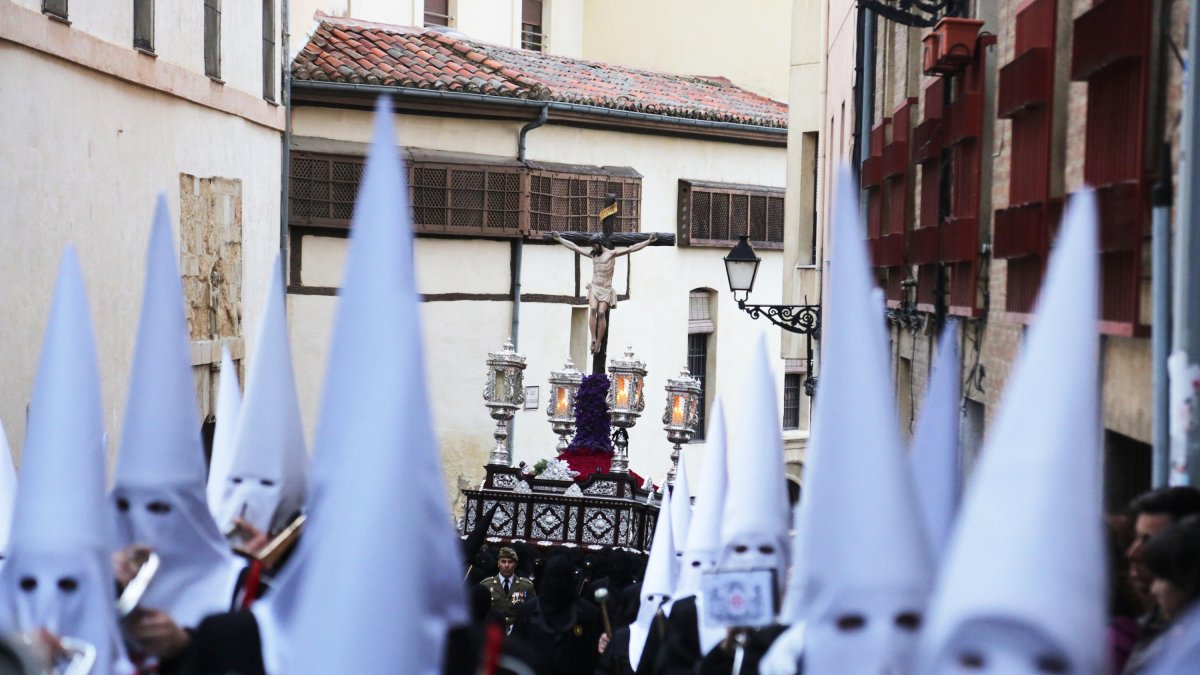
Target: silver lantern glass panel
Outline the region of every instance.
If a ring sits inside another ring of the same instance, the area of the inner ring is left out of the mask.
[[[566,450],[569,443],[568,438],[575,433],[575,419],[574,415],[575,397],[584,374],[575,368],[572,360],[568,358],[562,370],[552,371],[549,380],[550,394],[546,412],[553,430],[560,438],[556,449],[560,454]]]
[[[623,357],[611,360],[608,368],[610,381],[607,402],[612,425],[618,429],[614,434],[614,449],[611,469],[611,473],[628,473],[628,435],[627,430],[636,424],[638,418],[645,408],[643,393],[644,379],[647,373],[645,363],[635,357],[632,346],[628,346]]]
[[[508,448],[509,423],[518,409],[524,404],[525,396],[523,374],[526,364],[526,358],[515,351],[510,338],[500,351],[489,353],[486,363],[488,369],[483,392],[483,398],[492,418],[497,421],[497,427],[493,434],[496,444],[489,456],[489,464],[494,465],[507,466],[511,465],[511,454]]]
[[[691,376],[689,371],[685,366],[678,377],[668,378],[665,388],[666,392],[666,407],[662,420],[669,441],[673,443],[673,449],[671,457],[672,465],[666,480],[667,485],[673,487],[677,471],[682,444],[688,443],[695,435],[699,419],[699,406],[702,390],[700,382]]]

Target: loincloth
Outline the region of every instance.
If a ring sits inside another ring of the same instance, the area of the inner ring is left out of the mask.
[[[610,309],[616,307],[618,298],[617,294],[611,286],[597,286],[589,283],[586,288],[589,290],[589,298],[593,298],[598,302],[603,302],[607,303]]]

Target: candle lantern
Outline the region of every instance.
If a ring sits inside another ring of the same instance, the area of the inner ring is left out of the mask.
[[[489,353],[487,360],[488,371],[483,396],[491,417],[497,421],[497,427],[493,435],[496,440],[496,444],[489,457],[489,464],[507,466],[511,465],[511,458],[507,443],[509,432],[509,422],[524,402],[523,372],[526,366],[526,358],[515,352],[510,338],[505,343],[501,351]]]
[[[559,435],[559,442],[556,449],[560,454],[566,450],[569,443],[568,438],[575,432],[574,406],[576,393],[581,383],[583,374],[575,368],[572,360],[568,358],[562,370],[552,371],[549,380],[550,399],[546,411],[554,432]]]
[[[662,420],[669,441],[674,444],[671,457],[672,465],[666,480],[667,485],[673,487],[680,455],[681,445],[690,441],[695,434],[698,423],[700,398],[702,394],[700,382],[691,376],[686,366],[677,378],[668,378],[665,388],[667,396],[665,409]]]
[[[611,360],[609,367],[610,387],[607,401],[612,425],[618,429],[614,434],[614,451],[610,469],[612,473],[628,473],[628,436],[627,429],[635,425],[638,418],[645,407],[642,391],[646,370],[645,363],[636,358],[630,345],[623,358]]]

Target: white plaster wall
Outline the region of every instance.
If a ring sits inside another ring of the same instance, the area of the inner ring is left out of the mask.
[[[521,14],[521,0],[456,0],[456,29],[474,39],[512,47],[519,45],[519,26]]]
[[[257,95],[262,94],[262,63],[261,59],[262,29],[261,3],[226,0],[221,4],[221,78],[226,86]],[[204,10],[202,2],[159,2],[154,3],[154,57],[183,67],[198,73],[204,74]],[[72,31],[84,32],[107,42],[132,49],[133,39],[133,3],[128,0],[93,0],[86,2],[70,2],[68,12]],[[282,0],[275,0],[276,45],[282,45]],[[37,12],[41,12],[41,0],[4,0]],[[277,88],[282,75],[277,74],[275,79]]]
[[[792,0],[744,0],[740,2],[715,0],[586,0],[583,25],[583,54],[585,58],[684,75],[725,76],[740,86],[781,101],[788,101],[788,75]]]
[[[122,82],[7,43],[0,43],[0,99],[25,103],[0,107],[0,124],[10,132],[0,138],[0,189],[5,194],[5,208],[0,211],[0,234],[6,243],[0,255],[0,306],[5,307],[5,320],[0,323],[0,414],[16,451],[22,446],[25,416],[60,255],[67,244],[74,244],[79,252],[96,327],[110,456],[118,446],[143,280],[143,261],[156,194],[165,190],[178,233],[179,173],[232,178],[242,181],[243,253],[243,334],[250,345],[256,336],[257,319],[279,240],[279,133],[238,118]]]
[[[583,57],[584,21],[584,0],[544,0],[543,4],[544,20],[548,37],[547,44],[547,51],[566,56]]]
[[[686,361],[688,297],[693,287],[716,290],[716,333],[710,347],[717,354],[710,380],[725,399],[733,434],[748,418],[740,406],[746,368],[759,341],[766,338],[771,356],[779,354],[779,331],[764,320],[755,321],[739,311],[728,294],[721,249],[651,247],[630,256],[629,301],[622,301],[613,313],[609,345],[610,357],[619,355],[628,343],[647,364],[646,412],[631,433],[631,468],[661,481],[667,472],[671,447],[661,427],[665,380],[677,374]],[[631,166],[643,174],[642,231],[675,232],[679,178],[783,187],[787,153],[782,149],[572,128],[549,124],[528,135],[528,158],[536,160]],[[511,305],[508,301],[425,302],[422,309],[435,424],[444,453],[448,488],[478,485],[491,446],[493,425],[481,400],[486,353],[500,348],[510,329]],[[540,386],[540,408],[517,413],[514,435],[514,460],[531,462],[554,455],[555,437],[544,415],[550,370],[561,367],[570,349],[571,305],[527,302],[521,304],[519,351],[528,357],[525,384]],[[508,292],[509,244],[465,239],[421,239],[417,243],[419,283],[421,292]],[[295,360],[303,414],[310,431],[317,414],[333,297],[293,295],[291,299]],[[397,130],[404,145],[512,156],[519,123],[398,117]],[[525,244],[522,279],[523,293],[570,294],[574,289],[574,254],[557,245]],[[369,135],[370,116],[364,112],[297,109],[293,132],[306,136],[361,142]],[[754,303],[781,302],[782,252],[765,250],[758,279],[766,280],[753,294]],[[624,290],[624,262],[617,269],[617,290]],[[685,447],[686,457],[700,456],[702,444]],[[583,262],[584,284],[591,276],[590,262]],[[775,375],[782,401],[782,368]]]

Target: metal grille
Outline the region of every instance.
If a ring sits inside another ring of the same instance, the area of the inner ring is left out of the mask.
[[[712,195],[712,238],[718,240],[731,240],[729,224],[729,195],[718,193]]]
[[[640,193],[639,179],[539,172],[509,166],[469,165],[421,161],[409,163],[408,177],[415,230],[419,232],[503,235],[509,236],[523,234],[526,215],[532,232],[561,231],[600,231],[597,216],[609,191],[618,194],[621,210],[615,229],[621,232],[639,231]],[[352,218],[354,203],[365,165],[363,158],[298,152],[292,154],[290,170],[289,219],[300,225],[347,226]],[[523,197],[524,176],[529,175],[528,208]]]
[[[781,197],[772,197],[768,199],[767,231],[766,242],[782,245],[784,238],[784,199]]]
[[[598,214],[604,207],[607,194],[616,194],[618,201],[619,211],[614,224],[614,232],[640,232],[640,186],[637,179],[618,179],[606,176],[578,175],[534,171],[530,179],[530,229],[536,232],[554,231],[601,232]]]
[[[707,382],[706,371],[708,352],[709,333],[696,333],[688,335],[688,352],[687,363],[691,376],[700,382],[701,393],[698,402],[698,421],[694,440],[704,440],[706,425],[706,402]]]
[[[780,189],[736,186],[725,188],[718,184],[703,184],[680,180],[680,202],[679,221],[681,241],[694,245],[729,246],[741,235],[748,234],[753,245],[768,248],[782,248],[784,232],[783,223],[784,191]]]
[[[748,233],[751,240],[762,241],[767,239],[767,204],[768,198],[764,196],[755,196],[750,198],[749,230]]]
[[[784,430],[799,429],[800,395],[802,387],[802,376],[798,374],[786,374],[784,381],[783,417],[782,424]]]
[[[414,218],[416,223],[443,228],[447,223],[447,195],[446,191],[447,171],[443,169],[414,168],[413,173],[413,196]]]

